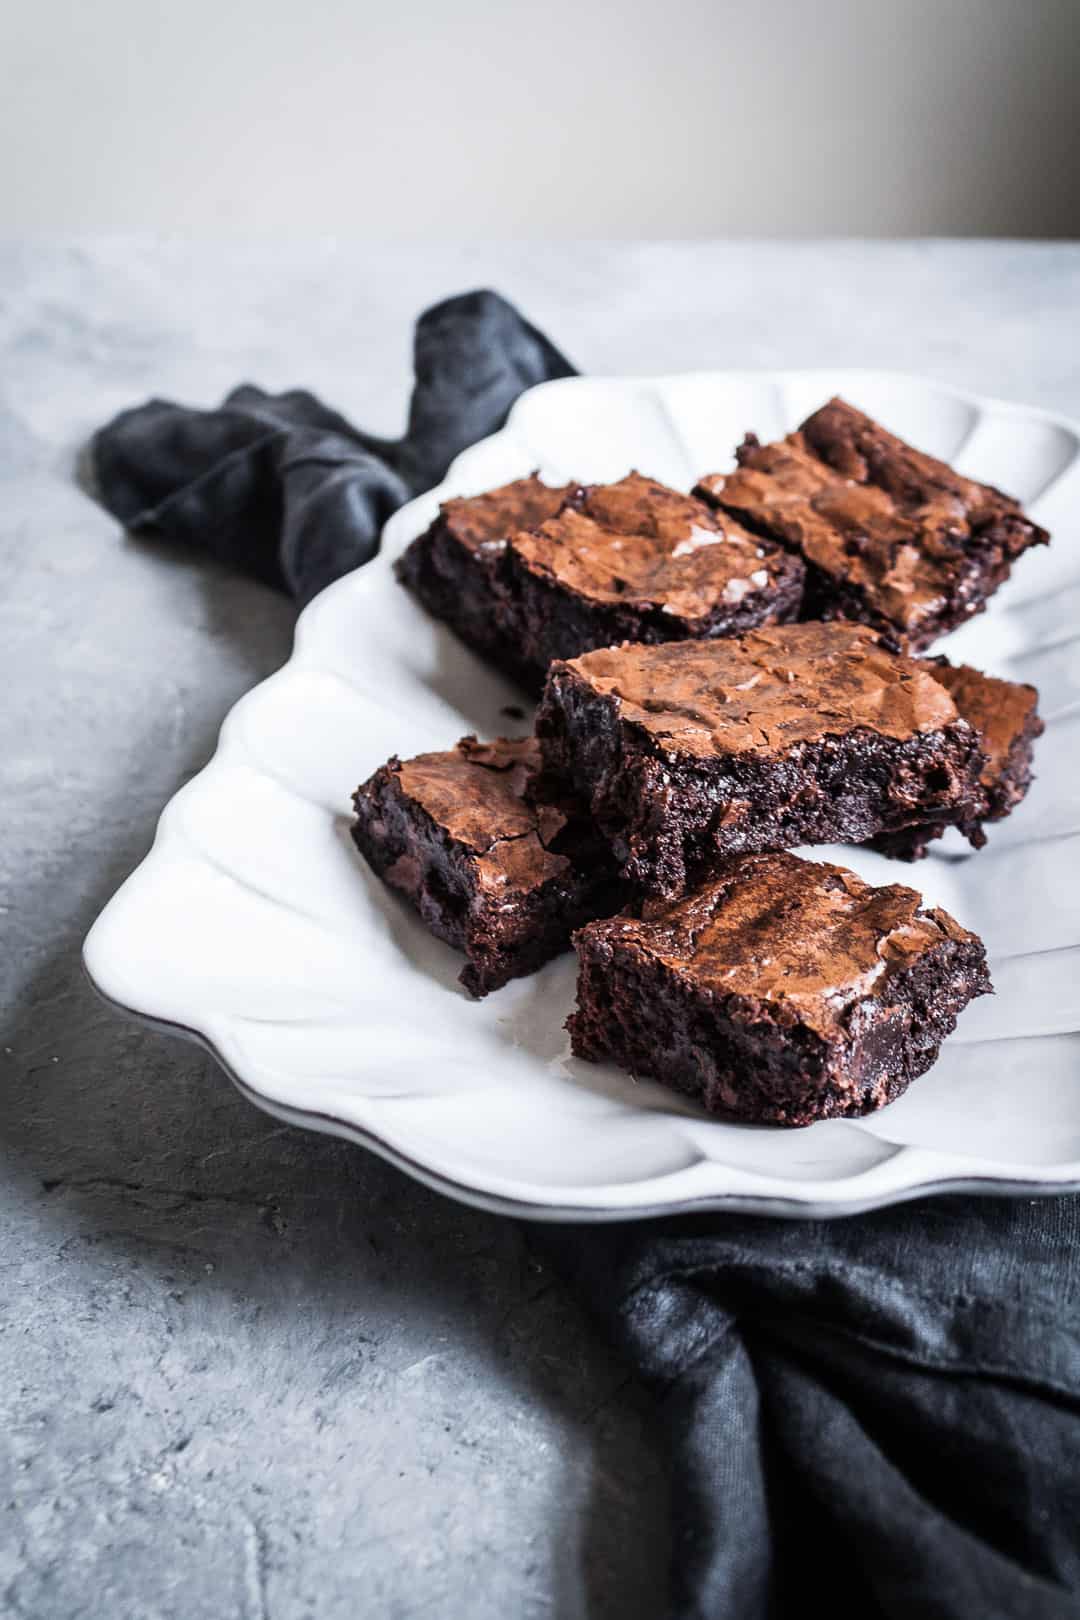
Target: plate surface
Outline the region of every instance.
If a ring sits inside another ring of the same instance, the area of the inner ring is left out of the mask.
[[[614,1219],[720,1206],[778,1214],[842,1214],[934,1191],[1040,1192],[1080,1185],[1080,428],[1054,417],[891,373],[825,371],[557,381],[524,395],[503,431],[461,455],[442,486],[400,510],[386,527],[381,556],[321,594],[300,618],[291,662],[241,701],[226,720],[214,761],[165,808],[151,853],[107,906],[85,942],[85,964],[97,989],[120,1008],[204,1043],[250,1098],[279,1116],[361,1141],[445,1192],[480,1205],[544,1218]],[[573,956],[474,1004],[456,984],[462,958],[434,939],[356,855],[348,835],[350,790],[388,756],[448,746],[462,734],[524,733],[523,698],[427,616],[393,578],[390,564],[449,494],[475,493],[538,468],[548,481],[616,479],[633,466],[684,489],[702,472],[725,469],[745,430],[778,436],[837,391],[922,448],[1020,497],[1055,540],[1023,560],[986,613],[940,644],[951,656],[1040,687],[1047,732],[1035,750],[1038,779],[1026,800],[977,856],[952,835],[916,868],[850,849],[824,852],[875,882],[908,881],[985,938],[998,993],[969,1007],[935,1068],[878,1115],[791,1131],[718,1122],[658,1086],[570,1058],[563,1022],[574,1002]]]

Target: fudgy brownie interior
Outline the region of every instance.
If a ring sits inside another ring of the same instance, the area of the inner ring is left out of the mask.
[[[793,620],[801,605],[804,569],[800,560],[774,543],[751,535],[735,520],[636,472],[616,483],[579,489],[556,515],[511,537],[503,562],[503,574],[518,645],[532,673],[531,685],[538,691],[551,661],[627,640],[647,643],[738,634],[759,624]]]
[[[550,489],[533,476],[481,496],[447,502],[427,532],[412,543],[398,563],[398,575],[431,612],[451,625],[463,640],[533,693],[540,691],[550,661],[623,640],[651,642],[735,634],[759,624],[792,620],[799,614],[805,569],[802,561],[777,543],[747,533],[736,520],[641,474],[633,473],[612,485]]]
[[[554,515],[577,486],[549,487],[535,474],[476,496],[451,499],[443,504],[431,527],[413,541],[395,565],[398,576],[432,615],[450,625],[463,641],[518,681],[526,684],[534,678],[524,662],[514,628],[507,621],[501,577],[502,560],[510,534],[533,527]]]
[[[563,794],[544,795],[537,773],[540,752],[533,738],[482,743],[468,736],[450,750],[390,761],[375,772],[354,794],[354,841],[376,873],[410,900],[431,931],[468,956],[460,981],[479,997],[517,976],[533,971],[568,945],[572,930],[586,920],[616,908],[623,899],[610,856],[591,824]]]
[[[1003,820],[1023,798],[1031,784],[1034,742],[1045,728],[1037,711],[1038,693],[1034,687],[993,677],[965,665],[952,665],[944,657],[930,661],[935,679],[948,690],[960,714],[978,732],[986,758],[980,774],[977,813],[960,826],[975,849],[986,843],[983,823]],[[893,857],[912,861],[926,856],[929,843],[943,835],[948,823],[937,820],[872,839],[872,847]]]
[[[811,843],[856,842],[936,819],[963,824],[977,812],[982,752],[978,734],[963,718],[926,661],[902,656],[866,625],[823,623],[765,627],[738,639],[602,649],[552,666],[536,722],[547,769],[567,781],[588,805],[631,883],[655,894],[676,895],[725,855]]]
[[[941,909],[925,908],[916,891],[896,885],[875,889],[844,868],[781,854],[733,857],[699,888],[675,902],[652,903],[641,917],[625,915],[589,924],[574,936],[580,963],[577,1009],[568,1021],[574,1053],[589,1060],[612,1060],[639,1076],[651,1076],[733,1119],[796,1126],[831,1117],[864,1114],[892,1100],[931,1065],[966,1002],[991,989],[982,943]]]

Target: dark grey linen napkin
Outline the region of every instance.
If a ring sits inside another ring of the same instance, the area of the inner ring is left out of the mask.
[[[672,1615],[685,1620],[742,1620],[807,1613],[1048,1620],[1080,1613],[1080,1200],[947,1197],[825,1223],[716,1215],[636,1226],[536,1229],[532,1239],[600,1316],[639,1373],[654,1386],[672,1450]]]
[[[105,507],[132,533],[146,537],[157,535],[196,547],[292,595],[303,606],[323,587],[375,555],[384,521],[404,502],[441,481],[452,460],[463,449],[500,428],[520,393],[539,382],[574,374],[574,369],[546,338],[494,291],[478,291],[441,302],[420,316],[414,336],[415,383],[406,435],[393,442],[366,434],[303,389],[273,396],[248,383],[234,389],[217,410],[199,410],[156,399],[120,414],[95,435],[89,448],[96,491]]]
[[[828,1223],[725,1216],[600,1227],[534,1227],[529,1239],[553,1262],[655,1392],[672,1448],[673,1518],[672,1616],[677,1620],[754,1620],[826,1606],[834,1613],[970,1620],[1049,1620],[1080,1615],[1080,1200],[949,1197]],[[415,343],[416,380],[407,434],[392,443],[363,433],[303,390],[274,396],[245,384],[213,412],[153,400],[116,418],[95,435],[90,453],[100,499],[129,530],[192,544],[304,601],[375,553],[383,522],[406,499],[437,482],[459,450],[498,428],[523,389],[574,370],[550,342],[496,294],[481,291],[445,301],[419,318]]]

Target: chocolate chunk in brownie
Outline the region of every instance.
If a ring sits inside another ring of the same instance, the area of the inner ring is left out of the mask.
[[[1034,687],[992,677],[965,665],[953,665],[945,658],[926,660],[936,680],[948,690],[960,715],[979,733],[986,758],[981,772],[978,812],[960,826],[975,849],[987,842],[982,823],[1003,820],[1024,797],[1033,778],[1032,766],[1034,741],[1045,729],[1037,712],[1038,692]],[[873,848],[896,858],[912,861],[926,856],[929,843],[945,833],[947,822],[936,820],[870,840]]]
[[[961,476],[944,463],[918,451],[839,398],[832,400],[781,441],[763,445],[751,434],[737,452],[737,471],[704,477],[694,492],[761,533],[787,544],[805,559],[808,567],[803,618],[846,618],[900,631],[916,651],[983,609],[988,598],[1008,577],[1012,562],[1032,545],[1047,542],[1048,534],[1026,517],[1017,501],[995,489]]]
[[[533,674],[532,684],[538,691],[550,662],[625,640],[650,643],[736,635],[757,625],[796,619],[801,604],[804,570],[800,560],[774,543],[749,534],[734,520],[710,510],[705,504],[635,472],[614,484],[581,488],[556,516],[512,537],[502,563],[517,645]]]
[[[510,534],[539,525],[559,510],[576,486],[549,487],[535,474],[475,497],[452,499],[444,503],[430,528],[412,542],[396,564],[397,575],[431,614],[449,624],[462,640],[519,681],[526,677],[513,628],[505,622],[500,564]]]
[[[394,757],[355,792],[353,838],[376,874],[409,898],[430,930],[468,957],[460,981],[477,997],[535,969],[567,947],[574,927],[616,908],[623,898],[609,854],[590,823],[565,796],[537,794],[539,750],[533,738],[482,743],[468,736],[449,751],[423,754],[404,762]]]
[[[549,490],[533,477],[476,499],[448,503],[431,529],[412,544],[398,565],[399,576],[432,612],[449,622],[463,639],[532,692],[539,693],[550,661],[627,639],[650,643],[739,633],[758,624],[795,619],[799,611],[805,570],[801,560],[774,542],[748,534],[736,521],[651,479],[633,473],[616,484]]]
[[[935,820],[963,823],[976,814],[983,755],[978,737],[926,662],[899,654],[868,626],[837,622],[765,627],[736,639],[603,649],[552,666],[536,722],[547,768],[581,795],[609,840],[628,880],[652,893],[675,896],[724,855],[824,842],[863,842],[876,835]]]
[[[924,908],[920,895],[903,886],[871,887],[847,869],[783,854],[734,856],[702,886],[677,901],[651,905],[643,918],[625,915],[591,923],[574,936],[580,962],[577,1010],[567,1022],[578,1057],[616,1062],[636,1076],[651,1076],[730,1118],[797,1127],[830,1117],[863,1115],[892,1100],[932,1065],[965,1004],[991,989],[982,942],[940,909]]]

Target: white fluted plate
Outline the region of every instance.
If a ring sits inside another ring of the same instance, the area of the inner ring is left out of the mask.
[[[387,526],[380,558],[321,594],[300,618],[291,662],[239,702],[226,721],[214,761],[166,807],[151,853],[108,905],[85,942],[85,963],[97,989],[120,1008],[203,1042],[250,1098],[275,1115],[360,1141],[444,1192],[476,1204],[546,1218],[602,1220],[725,1207],[779,1214],[843,1214],[939,1190],[1034,1193],[1080,1186],[1080,429],[1040,411],[968,396],[917,378],[872,372],[707,373],[659,379],[568,379],[524,395],[503,431],[461,455],[442,486],[398,512]],[[935,1067],[896,1102],[866,1120],[825,1122],[797,1132],[719,1122],[657,1085],[571,1058],[563,1025],[575,997],[572,955],[476,1004],[456,984],[462,958],[435,939],[355,854],[348,835],[350,790],[388,756],[450,746],[461,734],[523,733],[528,722],[506,713],[523,699],[425,614],[394,579],[390,565],[448,495],[478,492],[538,468],[548,481],[616,479],[633,466],[680,487],[727,465],[745,429],[776,437],[837,391],[919,446],[1020,497],[1054,535],[1054,545],[1024,558],[987,613],[947,640],[949,654],[1041,688],[1047,731],[1037,748],[1037,780],[1027,799],[977,856],[951,837],[914,869],[852,849],[826,852],[875,882],[910,881],[986,940],[997,994],[968,1008]]]

